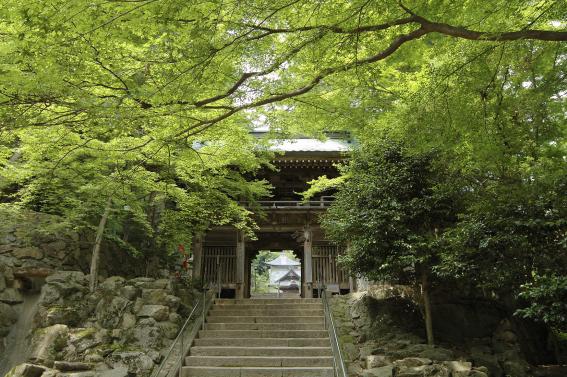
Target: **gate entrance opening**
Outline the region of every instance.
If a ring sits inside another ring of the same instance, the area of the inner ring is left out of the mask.
[[[251,261],[249,277],[250,295],[251,298],[300,298],[302,282],[301,279],[301,263],[292,250],[273,251],[259,250]]]

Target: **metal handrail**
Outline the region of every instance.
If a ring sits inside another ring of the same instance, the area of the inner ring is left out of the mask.
[[[202,296],[193,307],[190,313],[164,357],[158,368],[151,374],[151,377],[162,377],[175,376],[178,372],[181,377],[181,369],[183,365],[183,361],[191,345],[193,339],[196,335],[200,328],[204,329],[205,321],[205,316],[213,301],[214,291],[210,289],[211,294],[207,295],[210,290],[204,287]],[[188,333],[189,325],[193,322],[191,329]],[[190,337],[187,337],[187,332]],[[168,369],[163,370],[167,367]]]
[[[335,377],[348,377],[341,349],[339,342],[334,319],[333,315],[328,302],[326,291],[326,287],[323,285],[321,297],[323,302],[324,310],[324,324],[328,331],[332,350],[333,354],[334,372]]]

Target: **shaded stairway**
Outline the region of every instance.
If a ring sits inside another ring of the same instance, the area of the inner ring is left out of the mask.
[[[324,326],[324,312],[323,303],[318,299],[267,299],[239,300],[217,299],[208,314],[204,330],[199,331],[198,336],[194,341],[182,368],[182,377],[261,377],[330,377],[334,375],[332,351],[328,332]]]

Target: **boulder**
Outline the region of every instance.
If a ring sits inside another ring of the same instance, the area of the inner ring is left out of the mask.
[[[21,294],[17,289],[13,288],[8,288],[1,292],[0,293],[0,302],[13,305],[18,304],[23,302],[23,298]]]
[[[40,377],[47,369],[44,367],[28,363],[24,363],[17,366],[10,370],[6,375],[6,377]]]
[[[469,372],[468,373],[467,377],[488,377],[488,375],[486,372],[478,370],[473,370]]]
[[[366,368],[369,369],[386,366],[391,365],[392,363],[391,359],[387,356],[383,355],[370,355],[366,357]]]
[[[47,306],[49,306],[58,303],[62,303],[61,296],[59,291],[56,286],[48,284],[47,284],[43,287],[42,291],[43,289],[42,305]]]
[[[7,286],[6,284],[6,280],[3,273],[1,271],[0,273],[0,292],[4,290]]]
[[[393,366],[391,365],[386,365],[388,366],[384,366],[365,370],[362,375],[364,377],[392,377],[393,370]]]
[[[4,303],[0,303],[0,337],[6,336],[9,332],[11,327],[17,320],[18,314],[14,308],[10,305]]]
[[[351,342],[346,342],[345,339],[347,337],[342,337],[341,340],[342,345],[341,346],[344,356],[346,361],[351,361],[355,360],[359,358],[359,351],[358,347]]]
[[[181,300],[179,297],[172,295],[167,295],[166,298],[165,304],[171,309],[175,311],[178,309],[181,302]]]
[[[144,304],[155,305],[167,305],[167,300],[168,292],[163,289],[143,289],[141,297],[144,303]]]
[[[69,307],[56,305],[50,307],[44,312],[39,316],[44,318],[42,318],[42,322],[44,326],[51,326],[57,324],[64,324],[70,326],[76,326],[80,323],[82,318],[81,314],[76,307]]]
[[[393,363],[395,368],[405,368],[418,367],[432,364],[432,360],[424,358],[410,357],[409,358],[405,358],[400,360],[397,360]]]
[[[461,361],[446,361],[442,363],[452,372],[467,372],[471,370],[472,368],[472,364],[471,362]]]
[[[105,339],[101,331],[100,336],[96,328],[92,327],[87,328],[77,329],[70,334],[69,338],[70,338],[69,342],[75,347],[75,352],[78,354],[82,354],[86,352],[86,351],[104,343]]]
[[[33,278],[45,278],[50,275],[54,273],[53,269],[46,267],[30,266],[15,268],[13,272],[14,277]]]
[[[13,250],[12,255],[16,258],[21,260],[22,259],[34,259],[39,260],[43,258],[44,256],[43,252],[38,248],[36,247],[26,247],[22,248],[17,248]]]
[[[127,312],[126,314],[125,312],[122,318],[121,328],[126,329],[128,329],[134,327],[136,324],[136,320],[137,320],[135,315]]]
[[[154,320],[150,317],[139,322],[137,326],[128,330],[125,330],[126,332],[125,338],[130,339],[134,344],[139,345],[142,349],[146,350],[153,349],[159,349],[163,346],[164,336],[162,329],[156,325]],[[155,323],[143,323],[147,320],[151,320]]]
[[[55,361],[53,366],[54,368],[64,372],[71,371],[84,371],[93,369],[93,365],[88,363],[81,362],[61,361]]]
[[[363,370],[360,365],[359,365],[356,363],[350,363],[347,368],[347,372],[349,376],[360,376],[363,374]]]
[[[154,365],[153,360],[143,352],[113,352],[106,360],[115,368],[126,368],[129,374],[134,374],[139,377],[146,377],[150,375]]]
[[[180,325],[183,321],[183,319],[180,314],[174,313],[170,313],[168,320],[173,323],[178,324]]]
[[[519,359],[506,359],[500,362],[503,370],[506,375],[517,377],[527,377],[528,375],[529,365],[525,360],[517,358]]]
[[[55,360],[57,353],[63,349],[67,345],[67,341],[69,330],[66,325],[59,324],[36,330],[31,341],[31,347],[30,360],[44,364],[49,365]]]
[[[120,294],[127,299],[131,301],[134,301],[139,294],[139,289],[131,285],[127,285],[120,288]]]
[[[143,305],[140,310],[137,314],[137,316],[142,318],[147,317],[153,318],[157,321],[164,321],[168,319],[169,315],[169,307],[162,305]]]
[[[62,240],[58,240],[51,242],[44,245],[45,250],[49,252],[56,252],[63,251],[67,246],[67,244]]]
[[[454,352],[448,349],[440,347],[434,346],[425,345],[421,351],[416,353],[419,357],[431,359],[433,361],[441,361],[450,360],[454,358],[455,356]]]
[[[169,322],[159,322],[158,325],[162,332],[165,337],[172,340],[176,338],[177,335],[179,330],[179,326],[176,324]]]
[[[450,377],[450,376],[454,377],[455,375],[451,373],[449,369],[445,366],[441,364],[435,364],[431,365],[425,366],[424,371],[424,376],[431,377]]]
[[[472,359],[475,365],[482,366],[486,367],[489,372],[488,374],[492,377],[501,377],[503,374],[503,372],[497,357],[491,354],[478,352],[473,352],[475,353],[471,353]]]
[[[99,375],[101,377],[127,377],[129,376],[128,371],[128,367],[124,366],[120,367],[119,367],[100,372]]]
[[[393,376],[398,377],[424,377],[425,375],[425,366],[421,366],[417,367],[410,367],[397,370],[398,369],[393,369]]]
[[[81,271],[59,271],[46,278],[46,284],[57,290],[60,297],[66,299],[77,301],[81,301],[83,297],[88,291],[88,279]]]
[[[99,286],[101,290],[115,293],[116,292],[124,285],[125,280],[123,277],[119,276],[111,276],[103,281]]]
[[[127,312],[132,305],[132,302],[121,296],[116,296],[114,297],[106,297],[101,300],[96,307],[96,317],[99,323],[103,328],[112,329],[118,327],[122,319],[123,314]]]
[[[56,376],[59,377],[96,377],[97,375],[98,374],[94,371],[77,371],[75,372],[68,372],[60,373]]]

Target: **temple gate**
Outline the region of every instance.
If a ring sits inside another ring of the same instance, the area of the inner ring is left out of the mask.
[[[310,298],[318,295],[318,291],[324,284],[330,291],[347,292],[353,289],[353,280],[337,266],[337,257],[345,249],[329,243],[319,225],[319,217],[330,205],[333,198],[328,194],[315,197],[307,202],[303,202],[299,194],[308,188],[307,182],[325,174],[329,178],[338,176],[336,164],[345,161],[346,155],[350,149],[350,142],[341,135],[331,135],[327,141],[302,138],[281,141],[273,145],[273,151],[284,152],[271,162],[278,168],[277,172],[264,170],[256,176],[268,180],[274,188],[272,199],[259,202],[264,216],[258,220],[257,240],[247,240],[241,232],[231,227],[216,227],[205,234],[197,237],[193,245],[193,275],[209,285],[216,286],[223,297],[245,298],[250,296],[251,277],[250,262],[260,250],[293,250],[301,262],[301,297]],[[262,137],[263,132],[255,132],[256,137]]]

